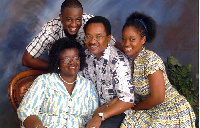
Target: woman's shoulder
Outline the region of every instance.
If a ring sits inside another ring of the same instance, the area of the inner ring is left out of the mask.
[[[84,83],[92,84],[91,80],[88,79],[84,77],[80,74],[78,74],[78,79],[81,83],[85,82]]]
[[[144,55],[148,56],[146,57],[158,56],[154,51],[146,50],[144,50]]]
[[[37,79],[41,79],[46,80],[51,79],[56,77],[56,73],[44,73],[46,74],[42,74],[37,77]]]
[[[145,50],[143,54],[143,57],[141,58],[148,60],[159,60],[157,59],[161,60],[160,56],[156,53],[152,51],[148,50]]]
[[[135,62],[136,65],[144,65],[149,64],[153,62],[154,63],[157,61],[162,62],[162,60],[155,52],[148,50],[143,50],[134,62]]]

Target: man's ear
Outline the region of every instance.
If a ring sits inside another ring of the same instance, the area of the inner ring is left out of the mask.
[[[109,43],[111,39],[111,35],[108,35],[107,38],[108,43]]]
[[[59,16],[62,23],[62,14],[59,14]]]

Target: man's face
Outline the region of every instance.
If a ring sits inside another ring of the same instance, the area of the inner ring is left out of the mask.
[[[82,12],[83,14],[82,8],[73,8],[65,7],[62,13],[62,14],[59,15],[62,23],[63,25],[64,30],[70,34],[70,35],[74,35],[77,34],[77,33],[80,28],[82,24]]]
[[[104,51],[107,47],[107,46],[110,41],[111,37],[111,35],[107,36],[106,36],[107,34],[104,26],[103,23],[92,23],[88,24],[88,25],[86,29],[86,45],[90,52],[93,54],[99,59],[102,55]]]

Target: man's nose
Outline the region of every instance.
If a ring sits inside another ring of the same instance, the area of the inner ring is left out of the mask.
[[[96,43],[97,41],[96,37],[91,37],[93,38],[89,41],[92,43]]]
[[[72,20],[71,25],[73,27],[75,27],[77,25],[75,20]]]

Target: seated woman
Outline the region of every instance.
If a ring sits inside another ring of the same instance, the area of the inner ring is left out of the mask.
[[[88,80],[79,75],[78,71],[84,69],[85,59],[85,55],[83,50],[79,43],[75,41],[70,41],[66,38],[61,38],[53,44],[49,54],[49,72],[51,73],[41,75],[37,77],[30,88],[25,95],[17,111],[19,117],[23,123],[23,127],[30,127],[39,128],[46,127],[50,128],[71,127],[84,127],[87,123],[92,117],[93,112],[98,106],[98,99],[96,90],[94,85]]]
[[[122,30],[122,44],[125,54],[129,56],[129,61],[132,66],[132,80],[134,89],[135,97],[135,104],[132,111],[128,114],[126,116],[121,126],[122,128],[126,127],[130,128],[135,127],[151,127],[155,128],[172,127],[182,127],[186,128],[191,127],[195,127],[195,115],[189,103],[184,96],[181,96],[176,89],[172,87],[167,77],[164,64],[160,57],[155,53],[144,48],[145,42],[151,42],[154,38],[156,34],[156,22],[150,17],[142,13],[134,12],[128,17],[124,26]]]

